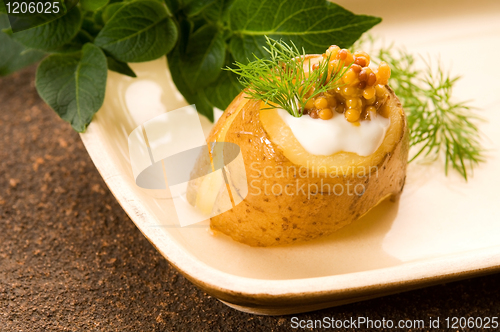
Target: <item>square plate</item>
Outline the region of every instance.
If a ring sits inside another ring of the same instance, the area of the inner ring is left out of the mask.
[[[500,52],[500,1],[397,1],[345,1],[337,2],[355,12],[381,16],[385,20],[371,32],[435,62],[438,55],[443,65],[455,74],[463,75],[453,94],[461,100],[472,100],[486,121],[480,125],[488,155],[487,162],[476,168],[473,176],[467,183],[455,173],[444,176],[441,164],[431,165],[410,164],[406,186],[398,204],[383,202],[363,218],[330,236],[302,244],[272,248],[254,248],[238,243],[223,235],[212,236],[208,231],[208,222],[179,228],[167,190],[144,190],[135,185],[129,160],[127,139],[130,132],[145,121],[186,104],[172,82],[164,58],[151,62],[131,65],[139,77],[134,79],[110,72],[104,104],[85,133],[81,137],[94,163],[112,192],[136,225],[167,260],[196,285],[236,309],[259,314],[287,314],[314,310],[500,270],[500,219],[497,190],[500,180],[496,173],[500,168],[500,113],[497,109],[500,104],[500,67],[494,60]],[[207,119],[201,118],[206,135],[212,126]]]

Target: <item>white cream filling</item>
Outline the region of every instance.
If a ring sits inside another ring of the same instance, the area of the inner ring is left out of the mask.
[[[285,110],[278,108],[278,113],[284,121],[290,128],[293,134],[306,151],[314,155],[323,155],[327,156],[342,151],[355,153],[361,156],[365,157],[373,154],[382,143],[391,120],[381,116],[377,116],[376,112],[372,112],[370,121],[360,121],[360,125],[356,126],[348,122],[342,114],[335,113],[330,120],[314,119],[307,115],[298,118],[291,115]]]

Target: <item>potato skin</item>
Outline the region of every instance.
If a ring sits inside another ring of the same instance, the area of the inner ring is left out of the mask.
[[[239,144],[242,152],[246,169],[249,192],[244,201],[237,205],[233,209],[211,218],[211,228],[227,235],[240,242],[253,246],[271,246],[284,245],[309,240],[332,233],[359,218],[387,197],[397,198],[401,192],[405,182],[409,143],[409,138],[405,115],[398,100],[393,91],[389,90],[404,118],[401,136],[395,145],[392,153],[387,153],[377,167],[370,167],[365,177],[352,174],[344,176],[334,177],[293,164],[271,140],[259,120],[260,101],[246,100],[243,92],[233,101],[207,138],[208,143],[218,140]],[[344,188],[346,194],[336,195],[332,189],[322,193],[321,187],[325,188],[327,183],[332,188]],[[232,115],[234,119],[223,138],[219,134],[225,123]],[[364,193],[348,195],[346,189],[349,185],[353,188],[364,188]],[[284,193],[284,187],[293,188],[292,195]],[[298,172],[280,172],[284,170],[294,169]],[[279,190],[271,191],[273,187],[283,189],[279,195]],[[234,117],[239,105],[241,109]],[[242,109],[240,104],[246,102]]]

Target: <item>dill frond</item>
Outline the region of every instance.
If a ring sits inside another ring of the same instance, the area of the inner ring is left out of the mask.
[[[260,58],[254,55],[254,59],[246,63],[235,62],[235,68],[225,68],[238,75],[240,83],[248,90],[246,92],[251,98],[264,101],[270,108],[281,107],[295,117],[302,117],[305,104],[319,94],[343,85],[338,83],[339,79],[349,67],[335,68],[330,72],[334,73],[329,77],[329,57],[323,59],[316,70],[312,70],[310,62],[307,73],[304,67],[306,61],[304,48],[301,52],[292,42],[290,46],[283,41],[276,41],[266,37],[267,47],[263,48],[269,54],[269,58]]]

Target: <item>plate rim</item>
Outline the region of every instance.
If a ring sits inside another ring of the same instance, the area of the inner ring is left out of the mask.
[[[79,135],[93,162],[108,187],[127,214],[141,232],[151,243],[169,262],[173,266],[191,282],[205,291],[223,301],[264,314],[263,309],[290,307],[321,302],[328,304],[342,301],[346,304],[349,299],[365,297],[372,298],[398,292],[500,271],[500,245],[486,248],[434,257],[400,264],[395,266],[336,275],[295,279],[283,279],[279,280],[257,279],[233,275],[209,266],[181,248],[167,231],[161,233],[171,241],[160,240],[158,228],[149,227],[146,220],[155,218],[135,195],[132,189],[121,180],[123,176],[116,171],[116,162],[108,157],[107,148],[99,122],[94,119],[85,132]]]

